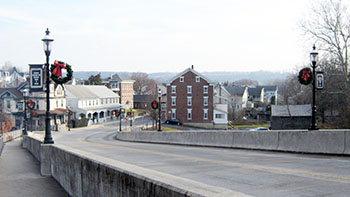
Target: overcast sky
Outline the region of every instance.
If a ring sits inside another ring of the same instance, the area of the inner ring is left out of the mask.
[[[307,0],[249,0],[245,1],[231,0],[64,0],[57,1],[39,0],[0,0],[0,65],[3,66],[5,62],[10,61],[15,66],[23,70],[28,69],[28,64],[45,63],[45,58],[41,40],[44,36],[45,29],[48,27],[54,40],[52,52],[50,59],[51,64],[55,59],[69,63],[75,71],[152,72],[162,72],[166,71],[179,72],[194,64],[196,71],[255,71],[259,70],[282,71],[294,71],[297,66],[301,66],[309,61],[309,53],[312,47],[310,43],[306,44],[298,24],[310,8]]]

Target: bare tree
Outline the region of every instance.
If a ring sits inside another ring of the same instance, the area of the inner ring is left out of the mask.
[[[320,49],[326,51],[331,59],[336,59],[338,64],[341,68],[344,73],[348,76],[349,68],[350,29],[350,14],[348,8],[345,3],[340,0],[322,0],[317,2],[319,3],[317,5],[313,6],[311,14],[313,14],[308,18],[307,18],[301,23],[301,27],[303,31],[313,39],[320,44]]]
[[[232,83],[236,86],[241,86],[250,85],[255,86],[259,85],[258,81],[247,79],[243,79],[239,80]]]
[[[155,80],[151,79],[148,78],[148,74],[139,72],[135,73],[132,73],[131,78],[133,80],[135,80],[134,87],[135,94],[143,95],[148,94],[156,94],[156,84]]]

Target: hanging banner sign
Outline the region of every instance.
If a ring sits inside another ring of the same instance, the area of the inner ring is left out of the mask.
[[[39,64],[30,64],[30,92],[36,92],[43,91],[43,65]]]
[[[316,75],[316,87],[318,90],[322,90],[324,87],[324,76],[323,72],[317,72]]]

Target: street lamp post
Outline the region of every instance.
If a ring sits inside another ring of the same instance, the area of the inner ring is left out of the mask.
[[[158,123],[159,129],[158,127],[158,132],[159,132],[163,131],[161,129],[161,92],[162,94],[161,89],[158,90],[159,103],[158,107],[158,111],[159,119],[158,117],[159,121]]]
[[[28,91],[29,91],[27,88],[23,90],[24,102],[24,124],[23,135],[28,135],[27,128],[27,103]]]
[[[45,133],[44,144],[52,144],[54,143],[51,132],[51,128],[50,121],[51,123],[50,104],[50,79],[49,62],[49,58],[51,51],[53,39],[51,38],[49,29],[47,28],[45,37],[42,39],[43,43],[44,50],[46,57],[46,105],[46,110],[45,129]]]
[[[312,78],[313,76],[312,85],[312,120],[311,125],[309,129],[310,130],[318,130],[318,128],[316,122],[316,92],[316,80],[315,82],[316,76],[316,70],[315,72],[317,65],[318,57],[318,53],[316,50],[316,48],[314,44],[313,49],[310,54],[311,63],[312,65]]]

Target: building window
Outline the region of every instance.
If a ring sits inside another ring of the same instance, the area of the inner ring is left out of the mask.
[[[89,106],[91,106],[91,100],[89,100]]]
[[[172,99],[171,105],[173,106],[176,106],[176,97],[174,96],[171,97]]]
[[[5,101],[7,102],[7,108],[10,109],[11,108],[11,104],[10,100]]]
[[[203,118],[204,120],[208,120],[208,109],[204,109],[204,114]]]
[[[204,103],[203,101],[204,105],[204,106],[208,106],[208,96],[205,96],[204,99]]]
[[[196,82],[200,82],[200,77],[198,76],[196,76]]]
[[[171,109],[172,111],[172,117],[170,118],[175,119],[176,119],[176,109]]]
[[[192,94],[192,86],[187,86],[187,94]]]
[[[23,111],[23,102],[17,102],[16,108],[20,111]]]
[[[187,106],[192,106],[192,97],[187,97]]]
[[[58,100],[56,100],[56,108],[58,108],[59,104],[58,105]]]
[[[192,120],[192,109],[187,109],[187,120]]]
[[[184,82],[184,76],[181,76],[180,78],[180,82]]]
[[[172,94],[176,94],[176,86],[171,86],[171,92]]]
[[[62,109],[64,106],[64,101],[62,99],[61,104]]]
[[[218,119],[223,119],[224,118],[224,114],[215,114],[215,118]]]
[[[204,94],[208,94],[208,86],[203,86],[203,92]]]

